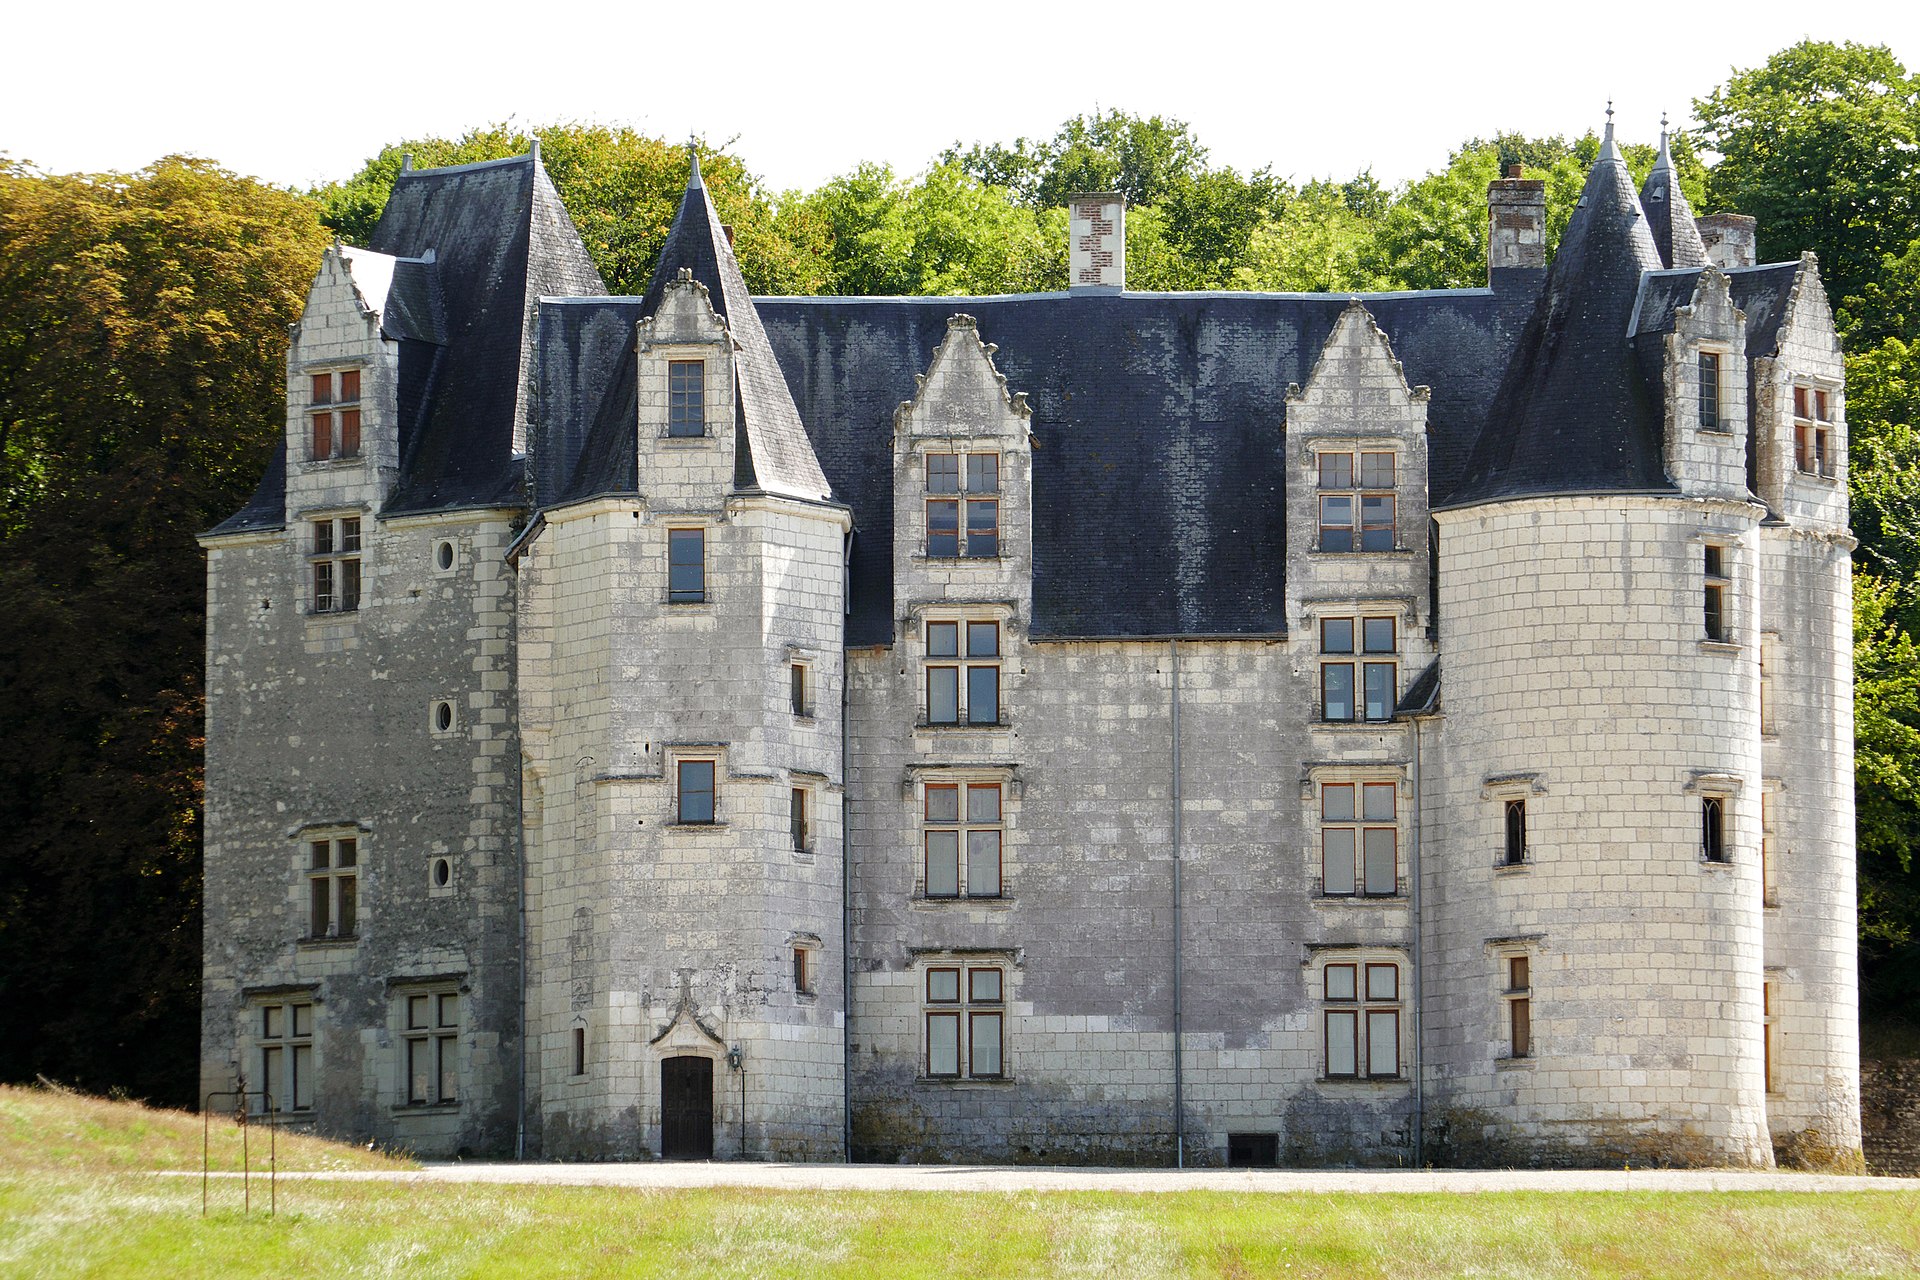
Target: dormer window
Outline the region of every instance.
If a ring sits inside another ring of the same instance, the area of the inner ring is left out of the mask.
[[[309,415],[310,461],[321,461],[359,457],[361,444],[360,369],[347,369],[312,374]]]
[[[926,455],[927,529],[926,554],[929,558],[992,558],[998,556],[999,512],[998,491],[999,454],[989,453],[931,453]],[[964,531],[960,521],[964,510]]]
[[[1698,357],[1698,419],[1701,430],[1720,432],[1725,430],[1722,421],[1722,386],[1721,381],[1722,357],[1719,352],[1701,351]]]
[[[705,435],[704,374],[704,360],[674,360],[668,364],[668,437],[699,437]]]
[[[1801,473],[1831,478],[1834,473],[1832,442],[1833,432],[1829,393],[1826,389],[1797,385],[1793,388],[1796,465]]]
[[[1322,451],[1317,454],[1319,502],[1319,550],[1337,552],[1393,550],[1396,544],[1395,500],[1396,462],[1393,452]]]

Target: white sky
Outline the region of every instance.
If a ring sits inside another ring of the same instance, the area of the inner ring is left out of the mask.
[[[916,4],[693,0],[677,25],[670,6],[639,0],[542,4],[424,0],[333,7],[211,0],[136,4],[73,0],[24,6],[8,16],[0,59],[0,152],[55,172],[134,169],[172,151],[200,155],[276,183],[299,186],[350,175],[384,143],[510,119],[526,125],[577,119],[726,144],[774,189],[810,188],[866,159],[917,172],[946,144],[1050,135],[1064,118],[1099,106],[1185,119],[1216,161],[1246,170],[1267,164],[1297,180],[1371,169],[1388,184],[1437,168],[1460,141],[1506,129],[1575,135],[1599,124],[1612,97],[1622,140],[1652,141],[1663,109],[1684,123],[1693,99],[1801,37],[1888,44],[1910,69],[1920,63],[1920,6],[1911,0],[1729,3],[1449,4],[1372,0],[1361,3],[1103,6],[1085,0]]]

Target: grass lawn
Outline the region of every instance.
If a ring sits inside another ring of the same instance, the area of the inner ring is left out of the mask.
[[[32,1090],[0,1090],[0,1277],[250,1277],[849,1276],[1043,1276],[1529,1277],[1920,1276],[1920,1196],[1908,1194],[1677,1193],[1412,1195],[802,1192],[726,1189],[676,1190],[294,1181],[280,1184],[280,1215],[242,1217],[237,1183],[215,1184],[215,1214],[202,1220],[198,1178],[154,1178],[141,1170],[199,1168],[199,1119]],[[303,1141],[282,1145],[283,1167],[398,1167],[400,1163],[356,1149]]]

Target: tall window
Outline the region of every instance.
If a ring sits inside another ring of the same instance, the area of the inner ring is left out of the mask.
[[[1389,551],[1396,546],[1395,506],[1396,464],[1393,452],[1341,452],[1318,452],[1319,549],[1323,551]]]
[[[1506,960],[1506,986],[1503,996],[1507,1014],[1508,1056],[1512,1058],[1526,1058],[1531,1056],[1531,1003],[1530,958],[1526,956],[1508,956]]]
[[[1397,701],[1397,665],[1391,658],[1397,648],[1395,619],[1391,617],[1329,617],[1320,619],[1320,699],[1321,719],[1329,721],[1384,721],[1392,717]],[[1360,696],[1356,704],[1356,685]]]
[[[696,437],[705,435],[704,374],[704,360],[675,360],[668,363],[668,435],[672,437]]]
[[[360,370],[350,369],[311,375],[311,397],[309,413],[310,461],[358,457],[361,447]]]
[[[309,938],[352,938],[357,933],[357,897],[358,841],[356,837],[333,837],[308,840]]]
[[[1527,848],[1526,802],[1523,797],[1504,800],[1504,834],[1503,863],[1510,866],[1523,864],[1526,860]]]
[[[1391,1078],[1399,1076],[1399,977],[1396,963],[1327,963],[1323,969],[1324,992],[1323,1035],[1325,1074],[1331,1078]]]
[[[408,1105],[443,1105],[458,1102],[459,1042],[459,994],[451,991],[406,993],[403,997],[403,1034],[405,1097]]]
[[[790,664],[790,678],[789,683],[790,703],[792,714],[801,717],[806,717],[812,715],[812,704],[810,694],[809,664],[797,661]]]
[[[795,852],[809,852],[812,847],[812,836],[809,809],[809,791],[803,787],[790,788],[790,822],[792,847]]]
[[[258,1007],[257,1042],[260,1075],[246,1087],[266,1091],[271,1097],[249,1099],[249,1106],[257,1111],[306,1111],[312,1107],[313,1041],[313,1005],[309,1002],[273,1002]]]
[[[965,966],[957,964],[928,966],[925,977],[926,1075],[936,1077],[998,1078],[1004,1076],[1004,969],[999,966]]]
[[[924,789],[923,841],[925,854],[925,890],[927,897],[1000,897],[1003,892],[1003,823],[1002,790],[1000,783],[928,783]]]
[[[792,949],[794,988],[797,994],[811,995],[816,994],[816,977],[813,948],[805,945],[797,945]]]
[[[1833,422],[1831,417],[1829,391],[1799,384],[1793,388],[1796,464],[1800,472],[1830,478],[1834,473],[1833,442]]]
[[[1321,785],[1322,892],[1328,896],[1392,896],[1397,893],[1397,847],[1396,784],[1389,782],[1329,782]]]
[[[1702,798],[1701,829],[1701,852],[1704,859],[1710,862],[1725,862],[1729,860],[1726,839],[1726,796],[1709,795]]]
[[[1707,640],[1724,642],[1730,639],[1729,597],[1731,582],[1727,567],[1727,548],[1710,544],[1704,547],[1703,600],[1703,616],[1705,636]]]
[[[701,528],[677,528],[668,530],[669,550],[669,569],[668,598],[670,603],[698,603],[706,600],[705,575],[705,530]]]
[[[926,555],[931,558],[988,558],[998,556],[998,490],[999,454],[993,453],[946,454],[926,454],[927,530]],[[964,537],[961,521],[964,513]]]
[[[926,624],[928,664],[926,668],[928,723],[934,725],[992,725],[1000,723],[1000,625],[994,621],[931,621]]]
[[[1776,1065],[1778,1058],[1779,1016],[1779,1004],[1778,985],[1774,980],[1763,981],[1763,1064],[1764,1086],[1767,1093],[1777,1092]]]
[[[312,590],[312,609],[314,613],[350,612],[358,610],[361,593],[361,519],[355,516],[320,519],[311,522],[312,548],[310,559]]]
[[[1698,419],[1701,430],[1722,431],[1721,354],[1702,350],[1698,357]]]
[[[1771,736],[1777,734],[1774,678],[1778,663],[1778,636],[1763,633],[1759,647],[1759,715],[1760,731],[1763,736]]]
[[[682,824],[710,824],[715,821],[716,805],[715,775],[716,763],[713,759],[688,759],[676,761],[676,821]]]
[[[1778,880],[1778,847],[1776,831],[1777,811],[1776,791],[1771,787],[1763,787],[1760,795],[1761,813],[1761,834],[1760,851],[1763,906],[1775,906],[1779,905]]]

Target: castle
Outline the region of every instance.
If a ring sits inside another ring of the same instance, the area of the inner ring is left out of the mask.
[[[1814,260],[1755,266],[1752,219],[1691,215],[1666,153],[1638,191],[1609,129],[1549,268],[1543,183],[1514,174],[1490,188],[1488,287],[1351,297],[1125,291],[1125,205],[1114,195],[1073,199],[1068,291],[963,299],[751,297],[696,167],[645,297],[608,297],[537,155],[400,175],[369,247],[327,251],[290,344],[285,443],[247,506],[209,533],[203,1089],[247,1088],[286,1121],[438,1155],[1275,1164],[1662,1162],[1749,1166],[1859,1152],[1844,367]]]

